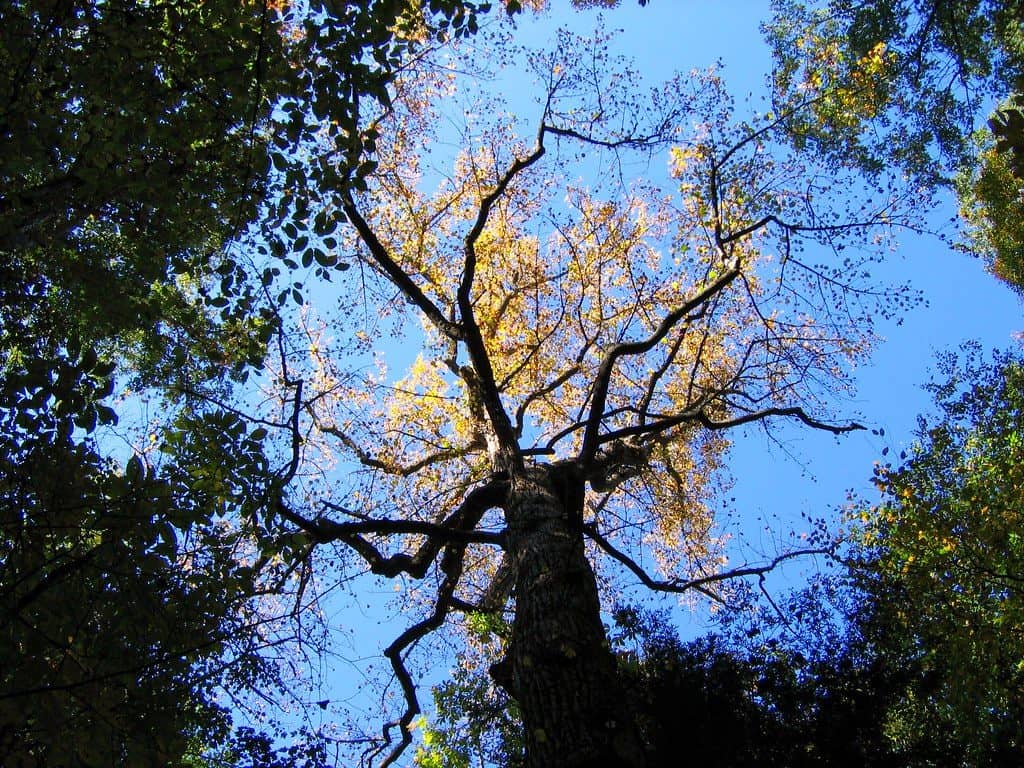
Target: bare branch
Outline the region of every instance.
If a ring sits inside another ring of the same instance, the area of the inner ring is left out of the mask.
[[[381,768],[392,765],[412,742],[411,724],[416,715],[421,711],[416,690],[416,686],[404,664],[403,653],[426,635],[440,628],[452,607],[453,595],[463,571],[465,548],[464,544],[447,546],[441,566],[445,576],[439,588],[434,610],[430,616],[408,628],[385,649],[384,654],[390,661],[395,675],[402,689],[406,704],[406,709],[399,719],[385,724],[382,730],[383,744],[371,754],[371,758],[392,743],[391,730],[398,727],[401,737],[381,764]]]
[[[517,436],[521,436],[523,432],[526,412],[531,404],[535,401],[555,390],[567,381],[573,376],[580,372],[580,365],[574,365],[565,371],[548,384],[532,392],[528,395],[517,409],[515,428]]]
[[[487,223],[491,210],[517,176],[540,160],[546,151],[543,143],[545,128],[543,124],[538,132],[535,147],[526,157],[516,159],[498,182],[494,189],[482,200],[473,226],[465,238],[463,275],[458,289],[457,298],[463,336],[470,362],[476,372],[480,400],[484,407],[500,449],[505,455],[504,460],[513,464],[521,463],[521,457],[516,449],[518,442],[516,432],[502,404],[492,365],[479,327],[475,319],[472,304],[472,292],[477,260],[475,246]]]
[[[672,138],[666,136],[667,128],[663,126],[658,130],[642,136],[630,136],[612,141],[595,138],[573,129],[557,127],[549,124],[544,124],[543,130],[554,135],[574,139],[588,145],[614,150],[631,148],[636,149],[649,148],[668,143]]]
[[[605,416],[604,412],[611,376],[618,359],[627,355],[637,355],[646,353],[661,341],[680,321],[724,290],[741,272],[737,263],[733,268],[725,272],[691,299],[668,314],[653,333],[642,341],[620,343],[613,346],[602,359],[595,380],[591,405],[586,424],[579,460],[585,466],[592,461],[600,441],[600,427]]]
[[[475,530],[485,511],[503,503],[508,492],[508,481],[498,476],[486,484],[473,489],[458,508],[440,523],[413,520],[375,519],[361,519],[355,522],[340,523],[323,518],[309,519],[291,510],[280,500],[277,511],[287,520],[298,526],[318,543],[340,541],[358,553],[368,564],[372,573],[392,578],[404,572],[415,578],[423,578],[442,547],[453,544],[483,543],[501,547],[504,543],[504,533]],[[366,539],[365,535],[404,535],[426,535],[426,540],[414,554],[398,553],[385,557],[380,550]]]
[[[864,425],[854,422],[846,424],[829,424],[810,417],[801,407],[774,407],[760,410],[729,419],[715,420],[702,411],[697,414],[697,420],[705,427],[712,430],[722,430],[777,416],[792,417],[815,429],[827,431],[837,435],[865,429]]]
[[[633,436],[659,434],[685,423],[697,423],[710,430],[718,431],[732,428],[753,422],[780,416],[796,418],[808,426],[838,435],[865,429],[864,425],[854,422],[846,424],[829,424],[818,420],[810,416],[800,407],[772,407],[749,412],[737,417],[725,419],[714,419],[705,412],[704,405],[710,398],[706,396],[699,401],[698,406],[675,415],[660,417],[648,423],[627,427],[612,431],[600,436],[597,445]]]
[[[680,594],[694,589],[713,598],[718,598],[708,589],[709,585],[733,579],[755,576],[762,577],[769,573],[783,563],[798,557],[820,555],[833,557],[833,550],[828,548],[813,548],[796,550],[779,555],[766,564],[757,566],[747,565],[719,573],[684,581],[676,580],[663,581],[655,579],[630,557],[616,547],[597,531],[596,527],[592,522],[583,526],[584,533],[606,553],[624,565],[639,578],[646,587],[656,591]]]
[[[441,462],[465,456],[471,452],[482,447],[480,440],[461,447],[437,451],[409,464],[399,465],[379,459],[366,451],[348,434],[336,426],[327,426],[317,423],[317,427],[321,432],[336,438],[347,448],[353,452],[360,463],[367,467],[378,469],[387,474],[404,477],[408,477],[425,468]]]

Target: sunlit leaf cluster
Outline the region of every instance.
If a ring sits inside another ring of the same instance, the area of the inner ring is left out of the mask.
[[[970,138],[987,99],[1002,100],[1013,91],[1022,66],[1019,5],[1012,1],[952,2],[945,0],[890,0],[868,3],[839,0],[816,2],[780,1],[773,4],[775,16],[764,28],[776,54],[775,85],[780,108],[805,99],[814,100],[814,120],[796,120],[790,125],[796,141],[807,141],[832,154],[855,153],[865,168],[879,172],[894,165],[927,182],[949,177],[949,169],[956,169],[971,158]],[[829,83],[836,87],[832,95],[818,90]]]

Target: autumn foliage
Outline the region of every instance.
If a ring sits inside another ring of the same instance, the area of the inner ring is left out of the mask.
[[[553,563],[572,562],[572,574],[593,586],[564,593],[583,596],[597,588],[591,568],[612,588],[617,564],[655,590],[713,592],[728,576],[713,517],[732,427],[791,419],[839,434],[859,426],[830,420],[829,396],[845,387],[851,367],[869,352],[875,319],[900,311],[912,296],[873,287],[869,267],[915,200],[914,189],[851,186],[856,170],[835,162],[819,168],[781,143],[785,123],[825,103],[818,91],[776,113],[738,115],[716,72],[694,72],[647,92],[635,88],[636,73],[607,54],[607,39],[582,40],[562,32],[555,50],[525,54],[497,38],[485,54],[467,44],[424,52],[394,84],[391,105],[362,129],[374,142],[373,166],[351,187],[318,189],[314,213],[327,242],[303,239],[303,247],[353,254],[354,278],[302,312],[298,341],[283,342],[275,373],[292,461],[279,512],[314,543],[342,542],[376,575],[430,578],[407,597],[422,606],[422,618],[386,650],[407,698],[405,712],[395,721],[400,739],[385,762],[397,758],[419,707],[404,655],[423,636],[463,613],[512,611],[514,633],[493,677],[520,701],[526,721],[528,755],[555,748],[594,755],[605,735],[577,735],[578,743],[561,742],[542,721],[543,699],[529,701],[528,685],[554,671],[530,671],[545,636],[548,607],[523,608],[524,595],[556,580]],[[579,609],[582,635],[555,641],[560,664],[614,691],[609,679],[596,593]],[[533,105],[505,105],[488,95],[489,77],[505,76],[524,61],[539,96]],[[822,87],[844,109],[864,112],[869,102]],[[343,160],[324,145],[307,149],[327,163]],[[544,548],[563,539],[569,548],[556,558]]]

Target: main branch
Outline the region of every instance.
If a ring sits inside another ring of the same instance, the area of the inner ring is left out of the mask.
[[[443,547],[447,545],[476,543],[503,546],[505,537],[499,532],[477,531],[476,527],[487,510],[502,503],[507,496],[508,484],[504,478],[495,478],[489,483],[470,492],[459,507],[440,523],[413,520],[391,519],[365,519],[342,523],[319,517],[315,519],[306,518],[289,509],[283,501],[279,501],[278,510],[282,517],[298,526],[317,543],[342,542],[359,554],[368,564],[372,573],[392,578],[404,572],[415,578],[423,578]],[[414,554],[398,553],[386,557],[364,536],[371,535],[404,535],[426,535],[426,540]]]
[[[420,309],[434,326],[445,336],[453,340],[460,340],[464,338],[464,330],[459,324],[449,320],[393,258],[359,210],[350,192],[346,191],[342,198],[342,210],[355,228],[361,240],[367,247],[374,262],[406,297],[412,303]]]
[[[545,153],[544,140],[546,126],[542,125],[538,132],[535,147],[526,157],[516,159],[501,178],[493,190],[482,199],[474,224],[465,238],[463,275],[457,293],[457,302],[467,350],[470,362],[476,374],[480,400],[486,410],[502,461],[508,465],[501,469],[513,469],[520,465],[521,459],[517,449],[518,445],[517,432],[503,406],[489,355],[473,310],[472,294],[477,264],[476,244],[486,225],[494,205],[499,201],[515,178],[540,160]]]
[[[589,465],[593,460],[601,440],[600,429],[604,416],[611,376],[618,360],[624,356],[644,354],[656,346],[684,318],[723,291],[741,273],[738,262],[695,296],[664,317],[657,329],[644,340],[617,344],[608,351],[600,363],[596,377],[579,460],[583,466]]]

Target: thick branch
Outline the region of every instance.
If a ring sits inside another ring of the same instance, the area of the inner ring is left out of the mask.
[[[542,130],[557,136],[571,138],[586,144],[612,150],[631,148],[647,148],[668,143],[672,138],[667,137],[665,128],[643,136],[628,136],[615,140],[599,139],[569,128],[563,128],[551,125],[545,125]]]
[[[623,428],[601,435],[598,445],[612,441],[634,436],[659,434],[685,423],[697,423],[710,430],[719,431],[778,416],[795,418],[813,428],[839,435],[865,429],[864,425],[854,422],[846,424],[829,424],[818,420],[808,415],[801,407],[773,407],[750,412],[733,418],[723,419],[713,419],[701,407],[697,407],[675,415],[662,417],[648,423]],[[701,406],[708,398],[701,398]]]
[[[310,520],[288,509],[283,503],[278,504],[281,516],[299,526],[318,543],[340,541],[356,551],[367,563],[374,574],[392,577],[404,572],[415,578],[423,578],[442,547],[451,544],[479,543],[502,546],[504,541],[503,533],[474,530],[486,511],[503,503],[507,494],[508,482],[497,477],[487,484],[471,491],[456,510],[440,523],[412,520],[370,519],[341,523],[321,518]],[[366,539],[365,535],[410,535],[426,535],[426,540],[414,554],[399,553],[385,557],[378,548]]]
[[[423,292],[407,273],[393,260],[384,244],[377,238],[376,234],[357,208],[351,194],[346,192],[342,199],[342,209],[359,234],[360,238],[367,247],[375,262],[410,301],[422,311],[433,325],[445,336],[454,340],[464,339],[464,332],[462,327],[448,319],[441,311]]]
[[[466,347],[470,362],[477,375],[480,399],[485,409],[500,450],[508,455],[503,457],[507,462],[521,462],[521,457],[513,452],[518,443],[516,432],[507,413],[503,408],[493,368],[479,327],[475,319],[472,303],[472,293],[477,261],[475,246],[487,223],[491,210],[517,176],[540,160],[546,151],[543,143],[545,128],[543,124],[538,132],[535,148],[525,157],[516,159],[508,169],[491,192],[483,198],[473,226],[465,238],[463,275],[458,289],[457,300]]]
[[[580,456],[580,462],[585,466],[593,460],[600,441],[600,427],[605,415],[604,410],[607,399],[611,376],[618,359],[627,355],[635,355],[644,354],[654,347],[685,317],[725,289],[741,272],[738,263],[689,300],[667,315],[656,330],[646,340],[620,343],[612,347],[601,361],[595,381],[592,401],[586,424]]]
[[[320,519],[311,522],[313,527],[309,532],[313,534],[319,544],[339,540],[344,540],[354,535],[396,535],[405,534],[422,535],[439,538],[446,542],[502,544],[502,535],[492,532],[468,530],[450,527],[451,517],[442,524],[431,523],[426,521],[395,519],[379,519],[342,523]]]
[[[415,685],[404,663],[403,653],[422,638],[440,627],[452,607],[453,595],[463,571],[465,545],[453,545],[447,548],[441,566],[445,575],[438,592],[433,613],[425,619],[409,627],[385,649],[384,654],[390,661],[396,678],[401,686],[406,703],[406,709],[398,720],[385,724],[382,729],[383,743],[373,754],[378,754],[393,742],[390,731],[397,726],[401,737],[381,764],[381,768],[392,765],[412,742],[411,724],[413,720],[421,711]]]
[[[847,424],[830,424],[819,421],[810,416],[800,407],[773,407],[745,414],[741,416],[722,420],[715,420],[702,411],[697,414],[697,420],[708,429],[715,430],[722,430],[777,416],[793,417],[813,428],[830,432],[837,435],[865,429],[864,425],[854,422]]]
[[[299,380],[294,383],[295,391],[292,414],[290,420],[289,428],[291,433],[291,456],[289,464],[279,479],[279,487],[284,488],[291,482],[297,472],[301,456],[302,438],[299,429],[300,410],[302,401],[303,381]]]
[[[546,126],[542,126],[538,133],[536,143],[532,151],[525,158],[517,158],[508,169],[491,192],[482,199],[474,225],[466,236],[464,249],[465,259],[463,274],[458,291],[458,300],[464,323],[472,313],[471,303],[473,282],[475,277],[476,263],[475,245],[487,224],[492,208],[504,194],[508,187],[517,176],[540,160],[546,152],[543,142]]]

